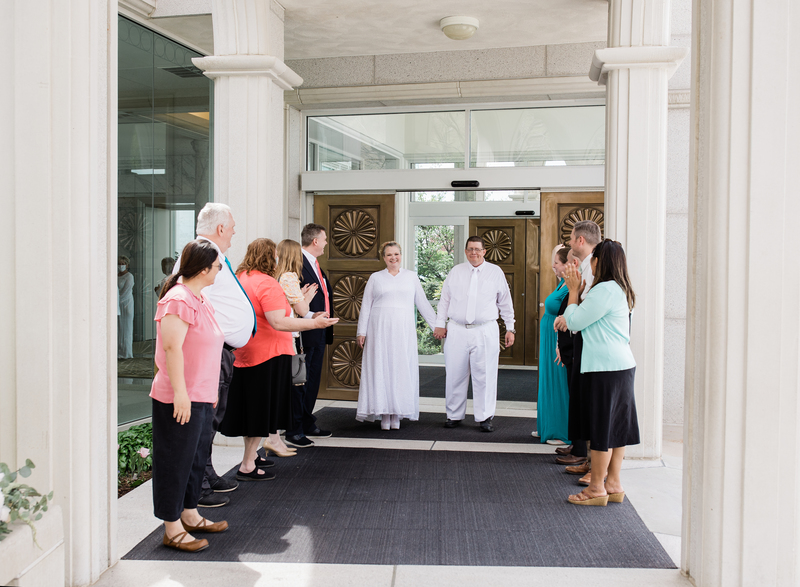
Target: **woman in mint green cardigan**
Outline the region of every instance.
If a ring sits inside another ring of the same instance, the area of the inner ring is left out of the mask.
[[[570,422],[570,437],[589,439],[592,453],[590,485],[581,493],[569,496],[568,502],[580,505],[606,505],[609,501],[622,503],[624,497],[620,472],[626,446],[640,443],[634,393],[635,360],[630,349],[630,316],[636,299],[629,280],[625,253],[620,243],[605,239],[594,248],[591,261],[594,281],[583,302],[579,302],[581,276],[574,267],[569,266],[565,272],[565,279],[569,292],[569,304],[564,315],[569,330],[581,331],[583,342],[581,361],[581,414],[577,422]]]

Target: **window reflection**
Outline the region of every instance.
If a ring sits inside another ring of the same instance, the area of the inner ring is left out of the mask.
[[[517,167],[563,165],[604,165],[605,145],[605,106],[576,106],[565,107],[471,111],[471,142],[470,167]]]
[[[193,237],[196,214],[209,199],[210,177],[211,81],[192,65],[191,59],[201,55],[123,17],[119,17],[118,78],[118,250],[120,257],[118,271],[120,302],[118,325],[118,421],[123,424],[150,416],[149,391],[154,371],[153,360],[156,328],[153,320],[160,285],[178,252]],[[121,270],[123,257],[126,261],[126,275]]]
[[[465,138],[465,117],[463,112],[422,112],[416,113],[354,115],[311,117],[307,118],[308,136],[308,171],[335,171],[420,168],[432,164],[448,164],[452,167],[464,168]]]

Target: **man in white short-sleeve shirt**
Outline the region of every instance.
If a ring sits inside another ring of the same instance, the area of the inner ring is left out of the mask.
[[[505,347],[513,346],[515,338],[515,321],[512,300],[505,274],[499,267],[483,260],[486,252],[482,237],[473,236],[468,239],[465,250],[467,262],[454,266],[443,284],[434,336],[440,340],[446,337],[444,348],[446,371],[446,400],[447,420],[445,426],[451,428],[458,426],[465,417],[469,379],[472,378],[474,416],[482,432],[492,432],[496,405],[499,358],[499,333],[498,316],[502,317],[506,326]]]

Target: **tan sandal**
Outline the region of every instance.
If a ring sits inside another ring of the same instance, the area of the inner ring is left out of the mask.
[[[287,457],[296,456],[296,449],[291,448],[287,447],[285,450],[279,449],[271,444],[265,440],[262,445],[265,450],[268,454],[270,452],[279,457]],[[269,454],[266,455],[269,456]]]
[[[620,492],[614,493],[609,493],[608,496],[608,500],[609,502],[618,503],[623,503],[625,495],[624,491]]]
[[[228,529],[228,525],[227,521],[222,521],[211,523],[207,518],[202,518],[200,522],[197,526],[192,526],[181,520],[182,525],[187,532],[201,532],[214,533],[223,532]]]
[[[602,496],[590,497],[583,492],[569,496],[568,499],[569,503],[576,505],[597,506],[606,506],[609,500],[609,496],[607,494]],[[580,495],[586,499],[576,499]]]
[[[197,552],[206,548],[210,545],[206,539],[197,539],[186,542],[182,542],[183,538],[187,536],[188,532],[183,532],[178,534],[172,538],[169,538],[165,532],[163,539],[163,545],[175,549],[186,552]]]

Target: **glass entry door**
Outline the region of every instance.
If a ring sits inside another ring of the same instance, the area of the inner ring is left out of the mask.
[[[455,264],[464,262],[464,244],[467,237],[469,217],[416,217],[410,219],[408,241],[413,247],[413,254],[405,258],[412,260],[414,266],[407,267],[417,273],[427,297],[433,308],[437,310],[443,284],[449,272]],[[417,311],[417,334],[420,364],[443,364],[442,343],[433,337],[432,331]]]

